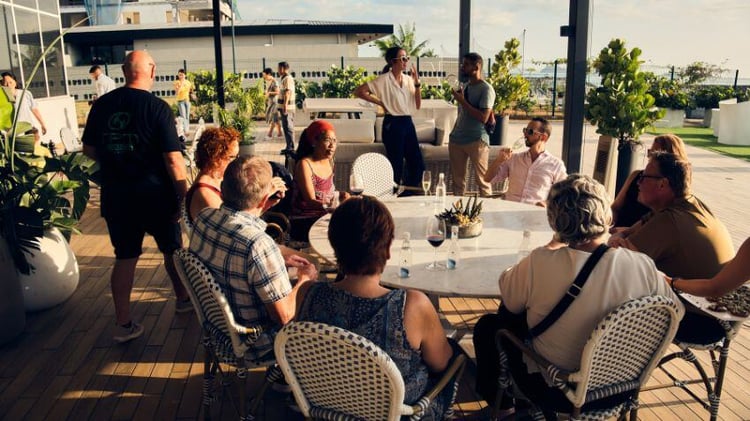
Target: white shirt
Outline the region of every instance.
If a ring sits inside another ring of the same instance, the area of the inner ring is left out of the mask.
[[[95,82],[96,95],[99,97],[115,89],[116,85],[113,79],[103,73],[100,73]]]
[[[659,295],[670,297],[677,305],[680,319],[685,309],[649,256],[623,248],[608,249],[594,268],[579,295],[558,320],[541,335],[533,340],[533,348],[546,359],[563,369],[573,371],[578,369],[583,349],[592,331],[604,316],[626,301],[646,296]],[[543,247],[533,250],[531,254],[516,265],[501,274],[499,282],[503,305],[514,314],[527,310],[527,322],[530,327],[537,325],[549,314],[567,290],[591,253],[564,247],[555,251]],[[529,364],[530,372],[538,371],[535,365]]]
[[[402,81],[400,85],[397,81],[390,70],[388,72],[380,75],[375,79],[367,83],[369,90],[379,98],[383,103],[388,114],[396,116],[410,116],[417,112],[415,94],[416,90],[412,78],[405,74],[402,75]]]
[[[540,154],[535,161],[532,161],[531,154],[529,150],[521,153],[514,153],[511,158],[501,164],[491,183],[497,183],[509,178],[509,185],[504,199],[525,203],[533,204],[546,201],[551,185],[567,177],[566,169],[564,163],[558,158],[545,151]]]
[[[29,90],[16,89],[15,96],[15,101],[18,101],[23,96],[21,103],[17,103],[15,109],[18,116],[18,122],[23,121],[27,122],[37,129],[41,136],[41,122],[39,122],[33,114],[32,110],[37,108],[37,103],[32,94]]]

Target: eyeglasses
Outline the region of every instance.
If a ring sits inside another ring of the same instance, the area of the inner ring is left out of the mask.
[[[409,61],[410,59],[410,57],[408,56],[400,56],[402,57],[397,57],[393,60],[398,61],[400,61],[399,60],[405,63]]]
[[[530,128],[523,128],[522,131],[525,134],[530,136],[534,134],[535,133],[543,134],[543,132],[536,131]]]
[[[336,138],[326,137],[320,140],[321,143],[326,145],[335,144],[337,143],[337,139]]]
[[[656,175],[648,175],[642,172],[639,174],[638,179],[639,182],[643,180],[644,179],[650,178],[653,179],[661,179],[665,178],[664,176]]]

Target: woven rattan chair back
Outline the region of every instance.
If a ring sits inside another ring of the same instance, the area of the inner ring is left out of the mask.
[[[373,152],[363,154],[356,158],[352,166],[352,172],[361,176],[364,183],[364,190],[363,194],[379,198],[393,196],[396,185],[393,180],[394,176],[393,169],[387,158],[381,154]]]
[[[404,411],[403,399],[405,391],[403,379],[396,365],[384,351],[366,338],[343,329],[321,323],[307,322],[292,322],[284,327],[277,335],[275,341],[276,359],[293,391],[296,400],[304,416],[309,418],[342,419],[398,420]]]
[[[639,389],[646,381],[673,339],[678,327],[677,308],[672,300],[663,296],[646,296],[623,303],[603,319],[592,333],[583,351],[580,372],[581,376],[574,405],[581,405],[586,401],[597,399],[598,391],[610,388],[621,388],[625,391]]]

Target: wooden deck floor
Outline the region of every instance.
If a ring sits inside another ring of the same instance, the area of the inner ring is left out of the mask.
[[[142,321],[146,329],[145,336],[124,345],[116,345],[111,338],[115,315],[108,284],[113,257],[103,220],[98,216],[98,204],[95,197],[85,215],[81,227],[85,234],[72,237],[72,244],[79,261],[81,276],[79,288],[67,302],[49,310],[30,314],[25,333],[17,340],[0,348],[0,416],[8,420],[18,420],[189,419],[200,417],[200,400],[203,369],[199,330],[193,314],[175,314],[174,297],[157,249],[151,239],[147,239],[138,268],[132,298],[134,319]],[[721,420],[750,420],[749,378],[750,336],[745,328],[733,343],[720,414]],[[686,394],[679,390],[667,389],[642,394],[641,420],[707,418],[701,406],[690,402]],[[451,322],[468,332],[480,316],[497,308],[497,300],[443,298],[440,305]],[[473,393],[474,368],[470,367],[463,378],[456,406],[457,417],[461,419],[487,419],[486,404]],[[259,414],[261,419],[294,419],[300,416],[287,408],[287,396],[270,391]],[[213,408],[213,418],[232,419],[236,418],[230,399],[225,395]],[[251,384],[258,385],[262,378],[262,369],[251,372]],[[461,344],[473,355],[470,338],[466,336]],[[685,364],[673,364],[680,370],[686,370]],[[653,378],[663,380],[664,376],[657,372]]]
[[[173,293],[156,246],[151,239],[147,239],[138,267],[132,298],[134,317],[145,325],[145,336],[124,345],[117,345],[111,339],[114,322],[114,311],[109,286],[110,270],[114,260],[105,225],[99,216],[98,197],[95,193],[80,227],[84,234],[74,236],[71,243],[79,262],[81,277],[78,289],[68,301],[50,310],[29,314],[25,333],[14,342],[0,347],[0,420],[90,420],[123,419],[148,420],[193,419],[201,417],[201,389],[203,369],[199,330],[193,314],[175,314]],[[690,147],[688,151],[694,166],[694,189],[728,227],[737,247],[750,233],[746,217],[750,194],[750,164]],[[750,420],[750,331],[744,328],[733,342],[719,415],[722,420]],[[688,420],[707,419],[707,413],[683,391],[672,388],[642,393],[639,418],[643,420]],[[440,307],[454,325],[469,332],[480,315],[497,310],[497,300],[442,298]],[[462,380],[455,408],[458,419],[488,419],[486,405],[473,391],[475,369],[470,366]],[[258,419],[281,420],[302,418],[287,407],[287,396],[269,391]],[[237,419],[230,400],[224,395],[212,408],[214,419]],[[596,140],[587,136],[584,172],[591,174]],[[282,145],[268,142],[257,146],[271,159]],[[255,370],[250,377],[251,388],[262,380],[262,370]],[[674,363],[675,371],[693,374],[688,365]],[[461,343],[472,356],[471,341],[467,335]],[[666,376],[656,371],[651,383],[664,381]],[[706,352],[698,352],[699,359],[706,361]],[[555,126],[555,134],[559,137],[563,128]],[[550,146],[559,148],[559,138]],[[520,124],[512,130],[520,132]]]

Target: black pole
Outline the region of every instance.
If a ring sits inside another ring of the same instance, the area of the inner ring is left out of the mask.
[[[670,77],[670,81],[674,81],[675,66],[672,66],[671,68]]]
[[[213,12],[213,27],[216,74],[216,81],[217,103],[220,108],[225,108],[225,96],[224,87],[223,68],[222,45],[222,39],[220,15],[220,0],[212,0]]]
[[[555,59],[554,64],[553,90],[552,94],[552,106],[551,117],[555,117],[556,106],[557,88],[557,77],[558,65],[558,61],[559,60]]]
[[[234,23],[235,5],[235,0],[231,0],[231,36],[232,56],[233,74],[237,75],[236,63],[235,40],[235,27]]]
[[[108,75],[108,66],[106,62],[104,63],[105,71],[105,75],[109,76]],[[735,88],[736,86],[736,78],[735,80]]]
[[[591,6],[589,0],[570,0],[569,25],[561,27],[561,36],[568,36],[568,41],[564,123],[562,153],[562,157],[569,173],[575,173],[580,171],[582,154],[583,137],[585,86],[587,63],[587,47],[590,30],[590,17]]]
[[[735,73],[734,83],[733,88],[736,94],[738,81],[739,70],[738,68]]]
[[[266,66],[266,59],[264,56],[262,59],[262,70],[265,70]]]
[[[467,77],[460,70],[460,61],[465,54],[469,53],[471,32],[471,0],[460,0],[459,21],[459,47],[458,55],[459,65],[458,78],[463,83],[467,82]],[[488,69],[490,68],[488,64]]]
[[[186,72],[188,71],[187,62],[184,58],[183,60],[183,68]]]
[[[340,56],[340,63],[341,69],[344,69],[344,57],[342,56]]]

